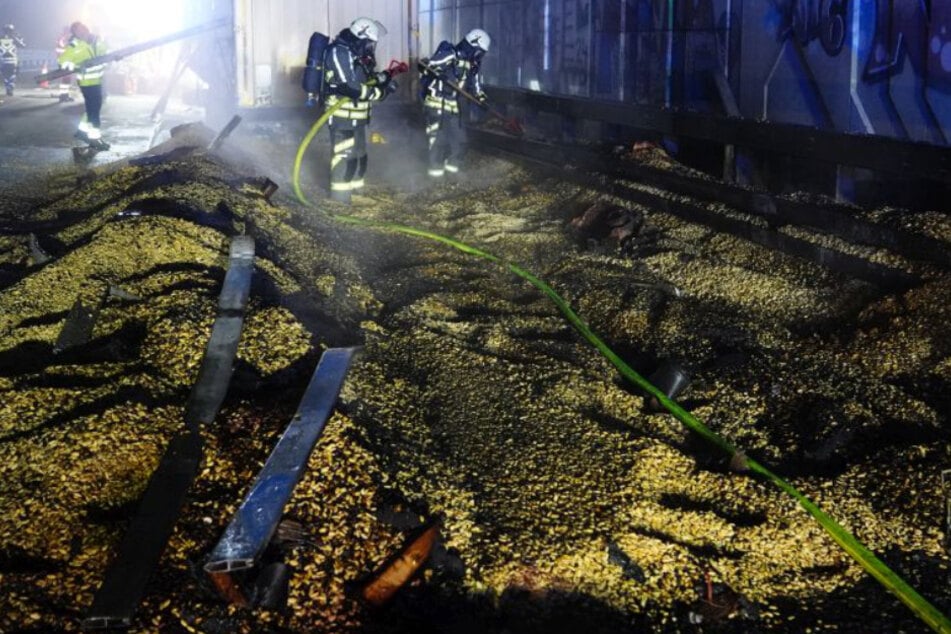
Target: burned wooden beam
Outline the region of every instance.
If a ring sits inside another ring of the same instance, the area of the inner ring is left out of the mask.
[[[283,510],[303,472],[308,459],[333,409],[356,348],[331,348],[324,352],[296,412],[219,541],[210,554],[204,568],[210,574],[227,573],[254,568],[271,539],[280,520]]]
[[[182,159],[192,154],[196,150],[196,146],[180,146],[163,153],[145,155],[135,158],[129,160],[129,165],[134,166],[144,166],[157,165],[168,162]]]

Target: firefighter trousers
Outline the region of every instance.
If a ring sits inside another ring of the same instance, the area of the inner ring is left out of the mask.
[[[83,133],[91,140],[96,140],[101,138],[101,120],[100,116],[104,100],[103,88],[101,84],[80,87],[84,100],[85,113],[79,125],[79,131]]]
[[[426,128],[429,152],[428,173],[431,177],[440,178],[447,172],[452,173],[457,173],[461,166],[461,160],[467,145],[467,134],[460,115],[436,108],[426,107]]]
[[[16,62],[2,62],[0,65],[0,74],[2,74],[5,89],[7,95],[12,95],[14,90],[18,66]]]
[[[365,121],[361,121],[332,117],[329,124],[332,152],[330,168],[330,183],[331,199],[346,203],[350,203],[351,193],[364,187],[364,178],[368,164],[366,131],[367,125]]]

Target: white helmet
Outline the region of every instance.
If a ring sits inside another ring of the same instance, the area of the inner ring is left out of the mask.
[[[488,53],[491,43],[491,38],[488,33],[481,29],[477,28],[471,30],[466,34],[465,39],[468,43],[474,47],[479,48]]]
[[[350,25],[349,29],[353,35],[360,39],[367,39],[373,42],[377,42],[381,36],[386,35],[386,30],[380,22],[366,17],[361,17],[354,20]]]

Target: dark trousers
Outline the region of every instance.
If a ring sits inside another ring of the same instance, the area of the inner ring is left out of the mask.
[[[88,123],[96,129],[100,129],[100,114],[104,99],[102,84],[89,86],[79,86],[84,99],[85,110]]]
[[[444,175],[445,171],[457,172],[461,166],[461,161],[467,146],[467,135],[460,115],[432,108],[426,108],[426,128],[429,147],[429,172],[430,176],[438,177]]]
[[[352,191],[358,190],[364,186],[364,177],[368,164],[366,130],[366,122],[332,117],[329,124],[332,151],[330,171],[330,179],[331,199],[349,203]]]
[[[17,69],[17,63],[2,63],[0,66],[0,73],[2,73],[4,84],[7,94],[12,94],[15,84]]]

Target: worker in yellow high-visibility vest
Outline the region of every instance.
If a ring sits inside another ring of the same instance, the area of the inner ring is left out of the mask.
[[[77,81],[84,98],[85,112],[74,135],[96,149],[108,149],[109,145],[102,140],[100,114],[104,98],[102,82],[106,64],[81,67],[84,62],[107,53],[107,47],[101,38],[91,33],[88,27],[80,22],[74,22],[70,27],[71,36],[63,53],[59,55],[58,60],[60,67],[66,70],[76,70]]]

